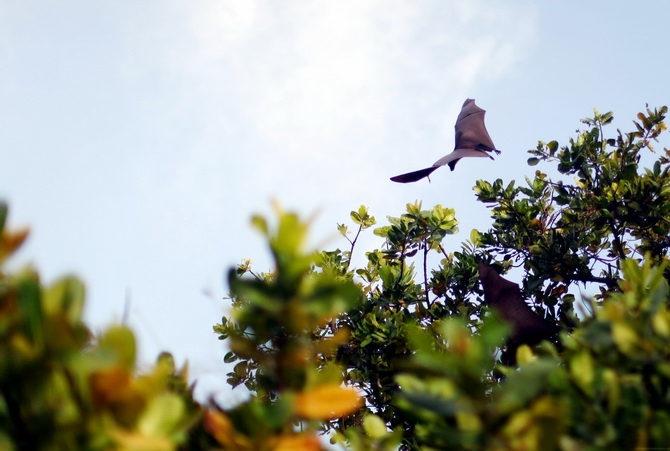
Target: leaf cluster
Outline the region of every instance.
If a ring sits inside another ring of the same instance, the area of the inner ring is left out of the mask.
[[[43,286],[34,268],[26,268],[15,274],[7,273],[2,265],[20,246],[28,235],[27,229],[13,231],[6,228],[7,206],[0,203],[0,448],[4,450],[73,450],[142,449],[171,450],[194,443],[189,433],[199,422],[200,408],[193,400],[185,368],[177,369],[170,354],[161,355],[153,368],[141,373],[136,370],[136,345],[133,333],[123,325],[113,326],[94,337],[81,320],[84,303],[84,285],[73,276],[60,279],[50,286]]]
[[[67,277],[46,288],[31,267],[12,276],[2,266],[27,237],[27,230],[6,230],[7,207],[0,204],[0,449],[147,449],[318,450],[323,448],[319,434],[329,433],[332,441],[356,450],[433,449],[555,449],[568,450],[649,448],[666,446],[670,441],[670,273],[669,266],[670,152],[665,148],[648,169],[641,168],[643,159],[655,157],[652,145],[665,131],[665,107],[638,115],[633,132],[605,135],[613,114],[598,114],[582,123],[587,127],[565,145],[539,142],[528,164],[555,165],[554,175],[538,171],[521,186],[515,182],[477,181],[476,198],[491,207],[492,225],[486,232],[472,231],[468,240],[456,247],[448,238],[459,230],[454,211],[441,205],[425,210],[419,202],[407,205],[406,212],[373,231],[383,242],[380,248],[365,252],[362,266],[353,265],[359,237],[378,223],[364,205],[350,213],[353,229],[337,224],[347,243],[345,250],[307,250],[309,222],[277,208],[276,224],[258,216],[252,220],[267,242],[275,263],[270,273],[256,273],[248,259],[229,272],[231,312],[213,329],[231,348],[223,360],[232,366],[227,383],[247,389],[250,398],[230,408],[194,403],[184,369],[177,369],[169,354],[162,354],[153,368],[140,373],[136,368],[134,335],[120,324],[94,337],[81,321],[85,290],[77,278]],[[561,331],[557,337],[533,346],[521,344],[516,351],[516,367],[505,366],[500,357],[513,328],[486,306],[478,276],[479,262],[502,273],[519,267],[521,292],[536,312]],[[597,287],[598,294],[583,303],[588,307],[577,316],[575,288]]]
[[[646,254],[658,264],[667,256],[670,230],[670,169],[667,149],[653,164],[652,169],[640,169],[640,161],[646,151],[653,152],[652,143],[666,130],[665,118],[667,107],[637,115],[640,122],[634,122],[636,130],[625,134],[617,130],[617,138],[607,138],[603,129],[613,121],[613,113],[595,114],[593,118],[581,121],[588,127],[563,147],[555,141],[539,143],[536,149],[529,151],[533,156],[528,160],[529,164],[554,163],[558,173],[555,179],[538,170],[532,180],[526,178],[526,186],[519,186],[513,181],[505,185],[501,178],[493,182],[478,181],[475,190],[478,200],[491,206],[493,223],[491,229],[481,235],[481,246],[486,253],[524,268],[523,291],[542,301],[544,314],[570,327],[573,321],[572,315],[573,285],[598,285],[601,298],[616,288],[620,273],[620,263],[626,258],[641,259]]]
[[[326,421],[334,421],[359,409],[362,401],[357,391],[342,385],[344,374],[342,368],[332,360],[338,348],[349,339],[349,331],[338,322],[339,315],[359,307],[363,299],[362,291],[352,280],[323,261],[333,261],[334,256],[324,256],[305,250],[308,224],[292,213],[286,213],[278,209],[278,222],[274,230],[264,218],[253,218],[254,225],[265,235],[275,262],[274,272],[266,274],[255,274],[247,261],[229,272],[232,304],[232,314],[214,328],[220,337],[228,340],[230,350],[223,359],[228,363],[236,363],[228,376],[228,383],[234,387],[243,384],[252,394],[251,399],[231,409],[218,408],[209,411],[206,418],[208,429],[225,449],[320,449],[317,433]],[[321,270],[316,270],[317,260],[322,262]],[[337,266],[346,263],[338,256]],[[361,217],[360,222],[368,221]]]
[[[454,211],[439,205],[426,211],[419,202],[407,205],[406,212],[373,232],[384,240],[382,247],[365,253],[366,263],[357,269],[351,263],[359,235],[377,223],[364,206],[350,214],[357,229],[352,240],[346,225],[337,225],[351,246],[345,250],[321,251],[314,260],[311,275],[330,274],[340,281],[357,284],[365,301],[332,317],[325,325],[316,323],[310,339],[315,342],[346,328],[348,338],[336,346],[337,351],[313,357],[317,372],[337,364],[346,382],[359,388],[366,402],[356,413],[323,424],[327,430],[337,431],[334,439],[356,449],[391,449],[399,443],[402,449],[578,449],[627,448],[667,443],[666,413],[670,385],[667,380],[667,277],[668,220],[668,150],[653,163],[652,169],[640,169],[640,160],[652,150],[651,144],[665,129],[666,107],[639,115],[633,132],[606,139],[605,130],[612,119],[611,112],[582,122],[588,127],[564,147],[553,141],[532,150],[529,164],[555,164],[555,177],[539,171],[521,187],[514,183],[478,181],[475,190],[478,200],[491,206],[492,227],[485,232],[472,231],[469,240],[450,253],[444,239],[458,230]],[[511,329],[484,306],[477,271],[479,261],[504,271],[516,266],[523,269],[522,292],[538,313],[562,330],[559,340],[532,348],[522,344],[517,352],[518,369],[505,367],[498,358]],[[596,286],[600,291],[580,317],[574,312],[576,286]]]

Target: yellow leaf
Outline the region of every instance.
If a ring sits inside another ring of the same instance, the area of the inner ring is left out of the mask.
[[[570,371],[577,384],[588,394],[592,394],[592,389],[595,376],[593,360],[590,353],[587,351],[582,351],[570,359],[569,365]]]
[[[348,341],[350,334],[349,330],[345,328],[341,328],[331,337],[320,341],[315,345],[314,352],[329,355],[335,354],[340,346]]]
[[[626,310],[623,304],[619,302],[614,302],[611,300],[605,303],[603,309],[600,310],[598,316],[603,319],[611,321],[620,321],[625,318]],[[623,281],[622,285],[627,283],[627,281]],[[623,288],[624,290],[627,288]]]
[[[656,333],[664,337],[670,336],[670,316],[667,310],[663,309],[655,314],[652,318],[652,325]]]
[[[441,326],[441,330],[448,342],[450,351],[461,356],[471,355],[472,345],[471,335],[470,331],[461,324],[454,321],[447,321]]]
[[[609,368],[605,368],[603,371],[603,379],[605,383],[607,390],[607,399],[608,409],[611,415],[615,412],[619,405],[620,393],[620,383],[617,376],[616,372]]]
[[[532,425],[533,417],[531,412],[527,410],[521,410],[510,417],[503,429],[503,431],[508,437],[512,437],[519,436],[527,430]]]
[[[521,365],[532,362],[535,358],[534,354],[530,347],[524,344],[517,349],[516,354],[517,364]]]
[[[617,346],[623,353],[627,353],[633,350],[633,348],[638,341],[638,337],[635,331],[627,324],[623,322],[619,321],[612,324],[612,333],[614,341]]]
[[[387,428],[385,422],[381,418],[376,415],[372,414],[367,414],[363,419],[363,428],[367,435],[374,439],[379,439],[387,434]]]
[[[560,434],[563,427],[561,418],[565,415],[565,409],[558,400],[545,396],[536,400],[526,409],[513,414],[503,427],[502,431],[509,444],[509,449],[520,450],[531,450],[558,449],[557,445],[560,438]]]
[[[362,401],[358,393],[352,389],[333,384],[321,386],[301,393],[297,396],[295,405],[297,413],[304,418],[321,420],[334,419],[348,415],[354,412],[360,408]]]
[[[127,432],[120,430],[113,433],[113,436],[117,442],[118,447],[117,450],[122,451],[172,451],[176,449],[176,447],[172,440],[167,437],[151,437],[136,433]]]
[[[23,359],[33,359],[39,356],[40,352],[37,346],[33,343],[22,333],[19,332],[12,335],[9,342],[9,346],[10,352],[16,356],[20,356],[22,360]]]
[[[98,343],[101,349],[108,350],[114,353],[117,359],[118,364],[129,371],[133,369],[135,365],[136,355],[136,341],[133,332],[127,327],[119,325],[115,325],[106,330],[98,339]]]
[[[318,451],[322,449],[318,439],[314,434],[302,434],[284,435],[279,437],[273,449],[275,451]]]
[[[456,412],[456,418],[460,431],[469,431],[476,432],[481,430],[483,425],[482,425],[481,421],[477,415],[471,412],[468,412],[464,410],[460,410]]]
[[[148,403],[137,423],[137,429],[146,436],[156,437],[169,436],[176,430],[185,417],[185,408],[184,401],[177,394],[166,392],[152,398]]]

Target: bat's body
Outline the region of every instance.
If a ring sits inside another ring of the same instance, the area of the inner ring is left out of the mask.
[[[518,285],[501,277],[492,267],[479,263],[479,275],[484,291],[485,302],[497,311],[503,320],[512,325],[512,333],[507,344],[508,348],[503,363],[515,363],[516,351],[519,346],[523,344],[533,345],[550,338],[556,333],[556,326],[544,319],[535,312],[524,302]]]
[[[454,151],[438,160],[430,167],[416,171],[396,176],[391,178],[392,181],[403,183],[415,182],[429,175],[439,167],[446,165],[453,171],[457,162],[462,158],[467,157],[487,157],[493,159],[489,152],[501,153],[495,147],[486,129],[484,121],[485,111],[476,105],[474,99],[467,99],[464,103],[455,125],[455,146]]]

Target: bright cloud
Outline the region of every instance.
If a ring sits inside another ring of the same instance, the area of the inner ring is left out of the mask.
[[[190,39],[177,57],[171,52],[166,68],[172,77],[188,79],[180,88],[209,97],[209,107],[217,106],[239,119],[255,141],[253,155],[241,155],[231,148],[221,158],[237,159],[247,165],[246,178],[252,172],[264,181],[282,183],[283,177],[317,173],[324,167],[336,172],[367,173],[379,165],[381,148],[388,145],[389,129],[397,126],[406,115],[432,116],[434,121],[444,120],[449,137],[453,115],[476,84],[504,74],[528,52],[534,31],[535,11],[528,3],[498,3],[491,7],[486,1],[469,3],[356,1],[324,2],[288,1],[281,4],[257,0],[248,2],[214,1],[189,4],[185,38]],[[230,118],[215,112],[209,126],[225,128]]]
[[[247,218],[258,210],[267,210],[271,197],[306,216],[322,208],[319,222],[328,228],[313,231],[316,241],[330,235],[350,210],[365,202],[381,220],[385,214],[399,214],[404,203],[421,195],[426,186],[405,187],[399,196],[387,179],[411,154],[430,164],[453,143],[453,121],[465,97],[475,96],[478,87],[510,72],[532,47],[537,19],[533,0],[514,2],[421,0],[417,1],[205,0],[162,0],[99,2],[9,2],[0,0],[0,51],[9,63],[1,75],[0,95],[11,119],[0,137],[5,148],[16,149],[5,168],[27,168],[1,171],[10,196],[34,212],[36,256],[52,275],[69,268],[83,275],[91,287],[88,313],[99,326],[122,312],[125,292],[129,293],[130,320],[138,325],[146,359],[165,348],[190,359],[196,376],[220,362],[220,346],[210,329],[223,311],[223,268],[249,256],[262,262],[260,239],[249,230]],[[456,171],[451,177],[455,186],[468,173]],[[202,289],[213,294],[203,300]]]

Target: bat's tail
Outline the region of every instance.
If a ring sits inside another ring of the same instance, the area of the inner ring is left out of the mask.
[[[437,166],[432,166],[427,168],[412,172],[396,176],[391,178],[390,180],[395,182],[402,183],[406,183],[415,182],[421,179],[430,175],[434,171],[439,167]]]

